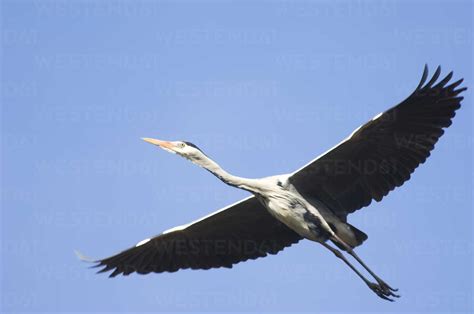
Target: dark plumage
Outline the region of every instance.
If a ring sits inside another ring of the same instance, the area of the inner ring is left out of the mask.
[[[197,149],[202,152],[202,150],[196,145],[190,142],[184,141],[182,142],[185,143],[187,145]]]
[[[303,238],[271,216],[255,197],[250,197],[238,203],[227,210],[220,211],[184,229],[162,234],[152,238],[148,242],[131,248],[111,257],[97,261],[97,267],[104,266],[99,272],[113,271],[109,277],[114,277],[120,274],[127,275],[134,272],[141,274],[168,272],[174,272],[180,269],[205,269],[223,267],[231,268],[233,264],[250,259],[254,259],[271,254],[275,254]]]
[[[448,85],[453,73],[451,72],[435,85],[441,71],[439,66],[430,81],[425,84],[429,69],[425,66],[422,78],[418,86],[410,96],[398,105],[386,111],[375,119],[370,121],[358,129],[347,139],[293,175],[290,179],[291,183],[302,193],[322,201],[341,219],[345,221],[347,215],[370,204],[372,200],[379,201],[391,191],[408,180],[416,168],[428,158],[438,140],[444,132],[443,128],[450,126],[456,110],[460,108],[460,102],[464,98],[458,95],[467,89],[466,87],[455,89],[462,83],[462,79]]]

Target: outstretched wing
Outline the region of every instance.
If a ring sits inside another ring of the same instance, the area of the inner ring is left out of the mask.
[[[452,72],[435,85],[441,71],[439,66],[430,81],[425,84],[428,74],[427,66],[425,66],[421,81],[413,93],[405,100],[396,106],[378,115],[364,125],[355,130],[347,139],[292,174],[290,180],[302,194],[316,198],[329,206],[338,217],[345,220],[347,215],[370,204],[372,200],[379,201],[392,190],[407,181],[416,168],[428,158],[438,140],[444,132],[443,128],[450,126],[462,99],[459,94],[468,88],[455,89],[462,83],[461,79],[447,86],[452,77]]]
[[[299,235],[269,214],[255,197],[251,196],[189,224],[172,228],[155,237],[141,241],[136,246],[110,257],[96,261],[98,267],[104,266],[99,272],[113,271],[109,277],[114,277],[119,274],[128,275],[135,272],[142,274],[168,272],[172,272],[182,269],[205,269],[223,267],[231,268],[233,264],[250,259],[254,259],[278,252],[302,239]]]

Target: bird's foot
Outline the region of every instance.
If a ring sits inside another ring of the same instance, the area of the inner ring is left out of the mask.
[[[393,288],[390,286],[385,282],[379,278],[376,278],[378,284],[386,291],[390,292],[392,296],[396,297],[400,297],[400,296],[393,293],[394,292],[398,291],[398,289]]]
[[[395,300],[391,297],[399,298],[400,296],[396,294],[393,293],[393,291],[397,291],[384,282],[380,280],[378,284],[370,282],[367,283],[367,284],[371,290],[375,292],[380,298],[393,302]]]

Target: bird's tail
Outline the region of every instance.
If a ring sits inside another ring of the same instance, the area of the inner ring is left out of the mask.
[[[368,236],[364,232],[349,224],[348,225],[349,227],[353,233],[355,238],[355,243],[354,247],[361,245],[364,241],[368,239]]]
[[[340,224],[335,231],[338,237],[339,237],[347,244],[353,248],[354,248],[362,244],[368,237],[364,232],[360,230],[348,223],[343,223],[342,226]],[[341,249],[344,249],[344,247],[340,246]],[[339,246],[336,242],[335,244]]]

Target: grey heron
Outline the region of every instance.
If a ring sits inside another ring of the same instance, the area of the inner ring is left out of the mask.
[[[277,253],[305,238],[318,243],[333,253],[353,270],[373,292],[385,300],[393,301],[397,290],[391,287],[368,267],[356,253],[354,249],[367,239],[367,235],[346,221],[348,215],[370,204],[372,200],[381,201],[388,193],[408,180],[416,168],[425,161],[446,128],[450,126],[463,97],[459,96],[467,87],[459,88],[463,80],[448,84],[453,76],[453,71],[437,83],[441,71],[439,66],[428,83],[428,69],[425,65],[421,81],[410,96],[397,105],[379,114],[356,130],[347,138],[293,173],[256,179],[244,178],[233,175],[223,169],[194,144],[182,141],[165,141],[148,138],[142,138],[147,142],[183,157],[208,171],[228,185],[250,192],[250,196],[193,222],[169,229],[156,236],[141,241],[133,247],[112,256],[94,261],[100,272],[111,271],[110,278],[120,274],[128,275],[134,272],[141,274],[171,272],[183,269],[206,269],[224,267],[230,268],[236,263]],[[349,254],[374,280],[369,280],[344,255]]]

